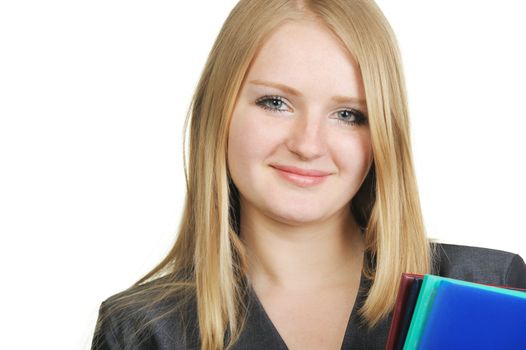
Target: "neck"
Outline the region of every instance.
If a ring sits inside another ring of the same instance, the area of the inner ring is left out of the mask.
[[[290,291],[308,290],[313,291],[322,290],[328,288],[345,287],[354,282],[356,274],[361,274],[364,248],[363,238],[359,228],[350,210],[344,210],[321,222],[312,223],[307,225],[287,225],[277,221],[247,206],[241,210],[241,230],[240,235],[247,248],[249,257],[249,275],[252,285],[265,289],[269,287]]]

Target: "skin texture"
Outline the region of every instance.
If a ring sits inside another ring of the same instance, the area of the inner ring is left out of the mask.
[[[359,283],[363,257],[363,242],[357,225],[349,209],[349,203],[360,187],[372,163],[372,151],[368,124],[345,124],[342,120],[355,120],[356,114],[341,112],[353,108],[366,112],[365,103],[333,101],[333,96],[346,96],[364,100],[364,89],[358,66],[336,37],[323,25],[311,21],[286,23],[275,30],[265,42],[252,64],[241,88],[231,120],[228,143],[228,166],[233,181],[240,193],[241,215],[241,236],[249,251],[250,268],[249,277],[258,296],[289,348],[339,348]],[[283,179],[271,165],[275,164],[326,171],[330,173],[323,183],[309,187],[299,186]],[[254,80],[283,84],[299,92],[302,96],[296,96],[289,91],[252,83]],[[271,96],[265,103],[258,99],[266,96]],[[283,111],[279,112],[266,109],[262,105]],[[276,96],[282,97],[282,102],[271,99]]]

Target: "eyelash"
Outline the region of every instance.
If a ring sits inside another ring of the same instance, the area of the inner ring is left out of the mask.
[[[338,117],[337,121],[346,125],[362,125],[366,124],[368,120],[364,113],[360,110],[353,108],[349,108],[338,111],[338,113],[347,111],[354,115],[356,120],[351,121],[339,118]],[[275,100],[279,101],[284,104],[287,104],[282,97],[278,96],[264,96],[260,98],[254,103],[259,106],[267,110],[282,113],[280,112],[285,112],[276,108],[269,107],[266,103],[267,102]]]

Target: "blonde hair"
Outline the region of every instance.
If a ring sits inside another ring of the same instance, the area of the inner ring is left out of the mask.
[[[176,242],[165,258],[154,268],[134,284],[135,292],[122,297],[121,308],[135,303],[146,309],[177,294],[181,305],[195,296],[201,344],[201,349],[228,349],[236,342],[243,328],[246,315],[246,289],[247,253],[239,235],[239,195],[229,176],[227,165],[227,143],[230,119],[243,81],[261,45],[271,32],[287,21],[313,20],[324,24],[338,37],[358,63],[364,84],[374,160],[370,172],[351,203],[351,210],[365,231],[366,250],[373,259],[374,265],[364,265],[364,272],[373,282],[360,313],[371,328],[392,311],[401,272],[428,273],[432,271],[433,252],[425,234],[412,159],[405,85],[397,42],[392,30],[381,11],[372,0],[310,0],[300,1],[278,0],[241,0],[229,14],[213,46],[194,95],[185,125],[190,130],[189,158],[185,170],[187,192],[184,210]],[[145,283],[162,276],[159,283]]]

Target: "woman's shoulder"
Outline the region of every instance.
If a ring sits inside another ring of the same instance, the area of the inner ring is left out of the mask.
[[[442,243],[433,243],[435,249],[437,261],[435,267],[439,275],[447,277],[480,283],[511,286],[511,287],[526,288],[526,265],[520,255],[511,252],[495,249],[472,246]]]
[[[195,334],[188,334],[188,331],[194,331],[197,325],[194,294],[189,287],[174,293],[174,277],[169,275],[138,285],[133,286],[110,296],[101,303],[92,343],[92,350],[123,349],[187,349],[196,347],[196,339]]]

